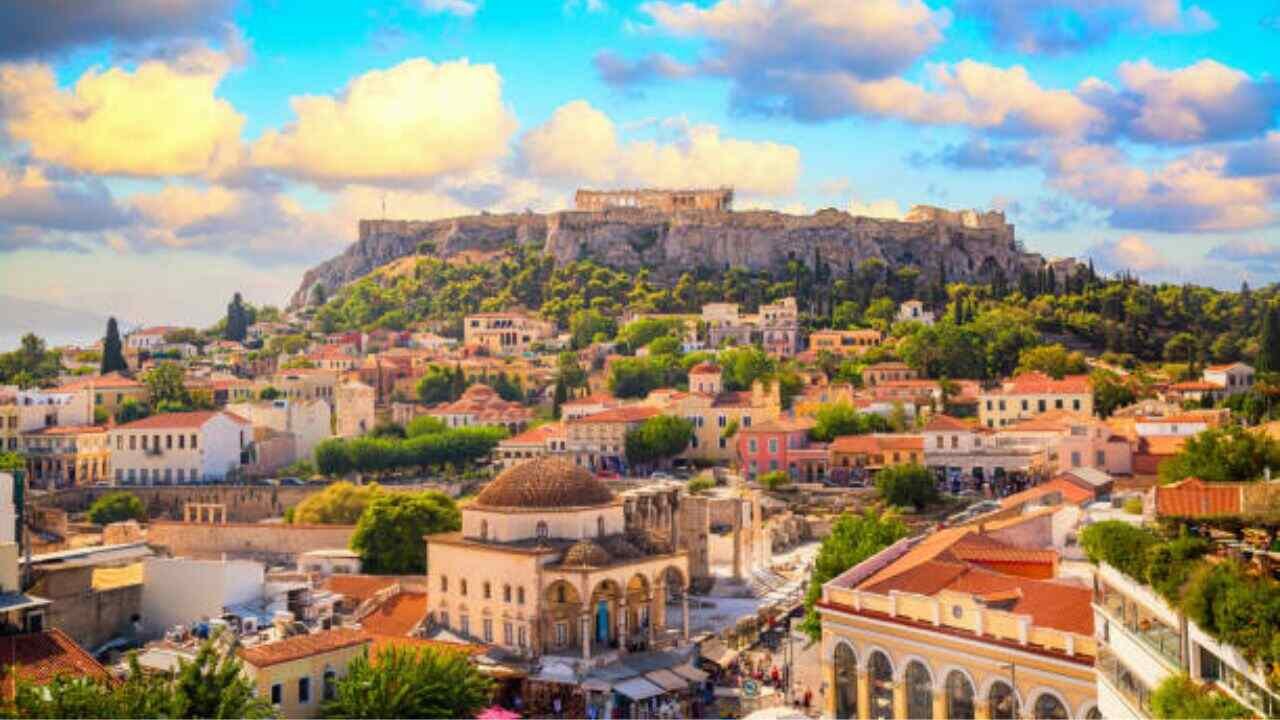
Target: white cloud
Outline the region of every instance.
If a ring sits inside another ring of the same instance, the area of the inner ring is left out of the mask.
[[[789,194],[794,191],[801,164],[799,151],[795,147],[774,142],[742,140],[723,137],[717,127],[709,125],[680,126],[678,139],[669,143],[647,140],[620,140],[616,125],[609,117],[580,99],[559,107],[547,122],[531,130],[521,139],[521,153],[524,163],[534,176],[562,180],[609,184],[633,184],[663,187],[732,185],[743,193],[775,196]]]
[[[210,175],[225,171],[240,160],[240,134],[245,118],[226,101],[216,97],[214,91],[231,66],[230,55],[199,47],[170,60],[148,60],[132,71],[117,68],[87,70],[68,91],[59,87],[52,68],[43,64],[0,65],[0,119],[8,136],[27,147],[33,158],[93,174],[139,176]]]
[[[1122,32],[1158,31],[1163,32],[1201,32],[1217,26],[1215,20],[1202,8],[1194,4],[1184,6],[1181,0],[1049,0],[961,0],[957,8],[962,15],[973,18],[988,28],[997,44],[1025,53],[1061,53],[1079,50],[1099,44]]]
[[[353,79],[338,96],[300,96],[290,101],[298,120],[280,130],[267,131],[252,147],[253,164],[298,178],[323,183],[359,182],[374,183],[422,182],[448,173],[465,172],[487,165],[508,152],[508,142],[517,127],[515,118],[502,99],[502,81],[493,65],[473,65],[465,59],[437,64],[418,57],[386,70],[374,70]]]
[[[475,15],[481,4],[481,0],[421,0],[421,5],[424,10],[433,13],[450,14],[458,17],[469,18]]]

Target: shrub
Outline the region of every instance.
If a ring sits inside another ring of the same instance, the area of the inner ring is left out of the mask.
[[[145,521],[147,517],[145,508],[141,500],[132,493],[120,491],[105,494],[96,500],[91,506],[88,512],[88,519],[95,524],[102,525],[133,519],[140,521]]]
[[[765,473],[758,477],[758,481],[762,486],[771,491],[775,491],[791,484],[791,480],[787,473],[779,470]]]
[[[1154,717],[1175,720],[1191,720],[1203,718],[1246,718],[1254,716],[1250,710],[1226,695],[1200,687],[1185,674],[1166,677],[1153,691],[1150,698],[1151,707]]]
[[[699,475],[688,482],[686,486],[689,492],[694,494],[703,492],[717,486],[714,478],[710,475]]]
[[[1106,562],[1138,582],[1146,582],[1147,576],[1148,551],[1159,542],[1155,535],[1149,531],[1122,521],[1108,520],[1089,525],[1081,534],[1080,542],[1091,562]]]
[[[1153,589],[1172,604],[1178,604],[1183,586],[1190,578],[1198,559],[1209,551],[1210,543],[1201,537],[1184,536],[1168,542],[1153,546],[1149,549],[1147,557],[1147,580]]]
[[[938,500],[938,493],[933,474],[926,468],[918,464],[902,464],[882,469],[876,476],[875,482],[878,492],[885,501],[894,506],[905,507],[909,506],[922,510]]]
[[[1141,498],[1136,496],[1133,496],[1126,499],[1124,502],[1123,508],[1126,513],[1137,515],[1141,515],[1143,511],[1143,502]]]

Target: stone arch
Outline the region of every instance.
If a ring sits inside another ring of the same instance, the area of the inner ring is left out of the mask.
[[[546,624],[541,631],[546,647],[566,649],[575,647],[581,640],[581,631],[580,627],[583,608],[582,595],[575,585],[563,579],[557,579],[546,587],[543,593],[543,604]]]
[[[986,688],[979,698],[989,704],[989,710],[988,717],[992,720],[1014,720],[1019,717],[1020,709],[1024,706],[1021,698],[1016,689],[1007,678],[995,677],[988,681]]]
[[[958,667],[951,667],[942,673],[944,688],[946,717],[955,720],[973,720],[976,715],[976,685],[971,674],[965,669]]]
[[[918,658],[910,658],[902,663],[902,681],[906,685],[907,705],[907,718],[914,720],[926,720],[933,717],[933,697],[934,681],[932,672],[925,660]]]
[[[1078,717],[1084,720],[1102,720],[1103,717],[1096,701],[1091,700],[1082,704]]]
[[[857,664],[857,658],[856,653],[850,644],[840,640],[834,647],[832,655],[832,661],[834,669],[835,695],[836,720],[847,720],[858,717]]]
[[[586,611],[590,618],[591,636],[593,644],[604,646],[614,646],[618,641],[618,625],[617,618],[623,594],[623,587],[613,578],[603,578],[597,582],[592,589]]]
[[[678,589],[683,591],[687,586],[687,581],[684,572],[678,567],[674,565],[669,565],[660,570],[654,579],[656,584],[661,584],[669,589]]]
[[[927,660],[920,655],[912,654],[908,654],[899,658],[895,668],[895,681],[900,682],[905,680],[905,673],[907,665],[912,662],[916,662],[923,666],[931,682],[933,681],[934,675],[932,668]]]
[[[1037,720],[1068,720],[1071,716],[1070,706],[1066,700],[1058,691],[1045,687],[1037,687],[1029,696],[1032,700],[1030,707],[1033,717]]]
[[[895,670],[891,655],[885,650],[876,647],[869,650],[867,657],[866,669],[869,686],[868,696],[871,704],[869,714],[872,720],[892,720],[894,713],[893,702]]]

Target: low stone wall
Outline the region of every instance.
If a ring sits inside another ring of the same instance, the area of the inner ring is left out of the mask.
[[[272,564],[294,564],[298,555],[312,550],[346,548],[355,529],[354,525],[296,525],[277,523],[243,523],[207,524],[170,521],[156,521],[151,523],[147,535],[148,544],[172,555],[202,559],[250,559]]]

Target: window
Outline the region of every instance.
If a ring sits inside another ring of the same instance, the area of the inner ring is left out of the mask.
[[[488,534],[488,525],[487,520],[482,520],[480,527],[480,538],[483,540],[487,540]]]
[[[768,451],[770,455],[778,453],[778,442],[776,438],[770,438],[768,441]]]
[[[336,673],[331,667],[326,667],[323,676],[322,696],[324,700],[332,700],[336,695]]]
[[[482,623],[483,633],[483,640],[487,643],[493,643],[493,629],[492,620],[489,618],[484,618]]]
[[[993,403],[991,400],[987,400],[986,403],[986,409],[989,411],[993,410]]]
[[[720,437],[718,440],[718,445],[720,449],[725,449],[727,446],[727,439],[724,437]]]
[[[1073,451],[1071,454],[1071,463],[1072,467],[1080,467],[1081,456],[1078,451]]]
[[[938,435],[935,440],[936,448],[940,449],[944,448],[944,436]]]
[[[115,468],[115,478],[117,483],[123,482],[124,476],[123,470],[119,468]]]
[[[504,622],[503,629],[503,643],[508,646],[512,645],[513,641],[513,625],[509,622]]]
[[[460,624],[459,628],[463,635],[470,635],[469,616],[464,614],[460,616]]]
[[[1081,408],[1081,401],[1077,398],[1072,401],[1073,410],[1079,411]]]
[[[749,452],[753,454],[758,452],[758,447],[756,439],[753,438],[748,440],[748,446]]]
[[[275,705],[279,705],[282,703],[283,689],[282,684],[276,683],[272,685],[270,690],[271,704]]]
[[[491,599],[491,585],[489,581],[485,581],[482,586],[482,594],[484,599]]]
[[[1044,399],[1040,399],[1037,404],[1039,412],[1044,413],[1047,409],[1047,401]]]
[[[521,626],[518,630],[518,645],[522,648],[526,647],[528,638],[527,637],[527,627]]]
[[[466,597],[468,589],[468,585],[467,580],[464,578],[460,580],[460,594]]]
[[[555,626],[555,638],[557,646],[563,646],[568,644],[568,623],[564,621],[558,621]]]
[[[508,584],[503,586],[503,601],[506,603],[510,603],[512,598],[511,586]]]
[[[743,427],[749,428],[752,424],[752,420],[750,415],[744,415],[742,419],[742,423]]]
[[[525,603],[525,592],[523,586],[517,587],[517,604],[522,605]]]
[[[597,519],[597,533],[598,537],[605,537],[605,519],[600,515]]]
[[[137,450],[137,436],[133,435],[129,435],[129,450]]]
[[[440,580],[440,588],[441,592],[448,592],[448,579],[446,575],[441,575]]]
[[[166,449],[172,449],[173,445],[173,438],[171,434],[167,434],[165,437],[166,441]]]
[[[549,536],[549,530],[546,521],[538,521],[536,528],[536,537],[543,540]]]
[[[1101,468],[1106,466],[1106,458],[1105,451],[1099,450],[1095,452],[1095,467]]]
[[[198,442],[197,444],[198,434],[191,434],[191,440],[190,445],[192,450],[198,449]]]
[[[186,435],[178,435],[178,445],[179,449],[185,449],[186,441]]]
[[[951,438],[951,449],[958,449],[959,445],[958,440],[958,436],[953,435]]]
[[[449,614],[447,610],[441,610],[438,614],[440,625],[446,629],[450,627],[449,622]]]
[[[1063,409],[1064,405],[1063,399],[1059,398],[1055,400],[1055,409]]]
[[[718,417],[718,426],[722,428],[726,427],[727,423],[727,418],[723,414]]]
[[[185,469],[183,468],[178,468],[176,472],[176,479],[178,483],[182,483],[184,481]]]
[[[310,677],[303,677],[298,680],[298,700],[300,704],[306,704],[310,703]]]
[[[999,401],[999,407],[1000,411],[1002,411],[1006,410],[1006,403],[1003,399]],[[1024,410],[1025,408],[1025,401],[1024,403]]]

